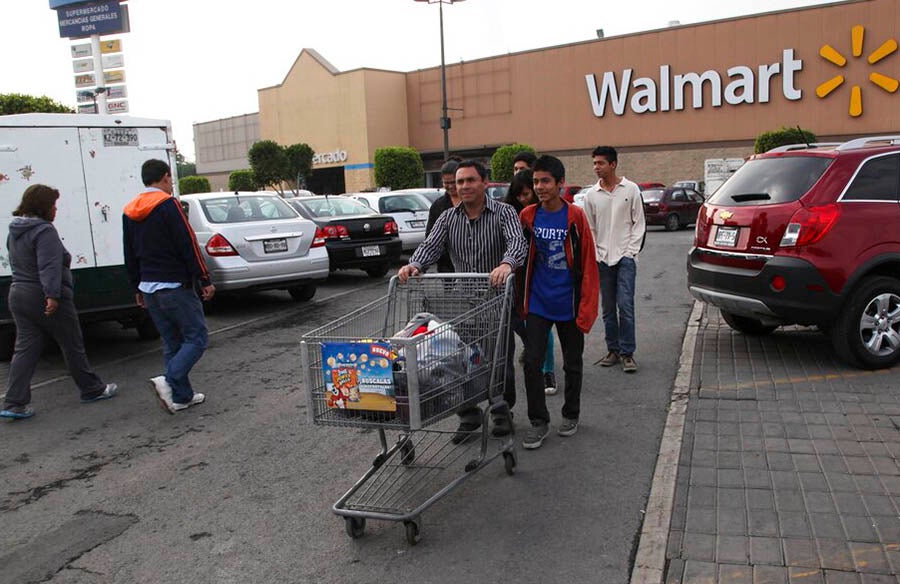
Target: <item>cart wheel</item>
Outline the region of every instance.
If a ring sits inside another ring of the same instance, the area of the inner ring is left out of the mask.
[[[515,470],[517,463],[515,455],[511,452],[504,452],[503,454],[506,473],[511,476],[515,474]]]
[[[404,521],[407,542],[411,545],[415,545],[419,542],[420,538],[420,532],[418,523],[415,521]]]
[[[345,517],[345,528],[349,537],[353,539],[357,539],[363,536],[365,531],[366,522],[366,518],[349,517]]]
[[[415,447],[411,439],[407,439],[401,447],[401,464],[408,465],[412,464],[415,458]]]

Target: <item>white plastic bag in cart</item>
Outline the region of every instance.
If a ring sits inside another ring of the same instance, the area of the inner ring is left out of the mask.
[[[477,344],[470,346],[463,342],[450,324],[442,321],[430,313],[419,313],[414,316],[403,329],[393,336],[403,338],[415,338],[420,335],[424,335],[417,344],[417,360],[415,365],[418,376],[420,400],[423,420],[441,414],[462,404],[468,397],[465,380],[467,373],[481,364],[481,350]],[[395,389],[397,396],[408,395],[406,375],[411,364],[406,361],[401,349],[399,363],[407,371],[403,374],[394,374]],[[398,406],[402,419],[409,413]]]

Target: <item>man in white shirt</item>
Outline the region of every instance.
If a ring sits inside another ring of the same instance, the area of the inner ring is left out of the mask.
[[[637,369],[634,353],[636,349],[634,301],[637,257],[645,234],[645,223],[642,200],[638,186],[633,182],[616,174],[617,162],[617,151],[611,146],[599,146],[592,153],[594,171],[599,180],[586,195],[584,207],[594,238],[600,277],[602,316],[604,322],[608,354],[599,361],[602,366],[611,367],[621,362],[625,373],[634,373]]]

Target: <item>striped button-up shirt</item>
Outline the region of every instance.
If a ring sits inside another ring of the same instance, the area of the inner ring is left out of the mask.
[[[410,259],[409,264],[421,270],[437,262],[444,250],[448,251],[456,272],[488,273],[503,263],[508,263],[514,271],[523,264],[527,249],[519,219],[512,206],[486,197],[485,206],[481,214],[474,221],[467,217],[463,203],[445,211],[439,216],[428,236],[418,247]]]

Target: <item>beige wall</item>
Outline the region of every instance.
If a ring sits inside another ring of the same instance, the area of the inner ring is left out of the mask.
[[[626,147],[657,145],[751,140],[760,132],[784,126],[801,126],[821,135],[850,136],[900,131],[900,92],[889,93],[867,80],[871,71],[900,79],[900,53],[894,53],[872,66],[865,59],[885,41],[900,38],[900,3],[896,0],[862,0],[807,9],[673,28],[485,59],[448,67],[448,95],[450,108],[462,108],[462,112],[452,111],[451,146],[457,148],[522,141],[544,152],[588,148],[604,142]],[[794,75],[794,84],[803,94],[799,101],[791,101],[782,96],[783,73],[771,79],[769,103],[757,103],[758,91],[754,92],[754,103],[713,107],[708,83],[704,87],[704,104],[701,110],[691,107],[691,91],[687,89],[685,110],[637,114],[627,107],[624,116],[613,115],[607,102],[607,113],[598,119],[594,114],[584,75],[593,73],[599,86],[606,71],[614,72],[619,85],[625,68],[633,69],[632,84],[638,76],[659,80],[660,66],[669,64],[672,75],[716,70],[722,78],[723,89],[730,81],[727,70],[738,65],[752,68],[757,79],[760,65],[782,64],[784,50],[792,48],[803,69]],[[408,73],[410,143],[421,151],[441,149],[442,140],[439,126],[439,68]],[[816,86],[840,73],[846,78],[844,85],[825,98],[816,97]],[[842,69],[820,57],[818,50],[828,43],[849,59]],[[854,85],[861,86],[864,110],[860,117],[848,115],[850,89]],[[851,26],[862,25],[866,33],[861,57],[854,58],[851,51]]]

